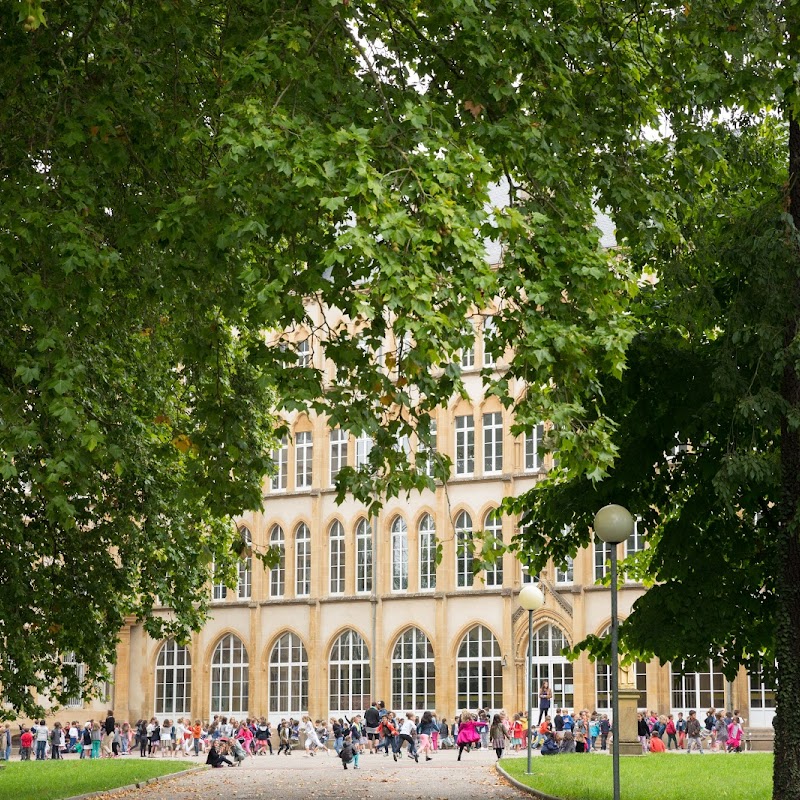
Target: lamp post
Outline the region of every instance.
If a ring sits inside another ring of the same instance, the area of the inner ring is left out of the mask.
[[[600,509],[594,517],[594,533],[604,542],[611,545],[611,682],[613,729],[612,752],[613,790],[614,800],[620,800],[619,747],[620,722],[619,717],[619,674],[618,651],[618,614],[617,601],[618,597],[617,574],[617,545],[628,538],[634,531],[634,520],[629,511],[620,505],[611,504]]]
[[[533,692],[532,687],[532,645],[533,623],[533,613],[544,605],[545,599],[541,590],[534,584],[527,584],[522,589],[518,598],[521,607],[528,611],[528,668],[527,673],[528,693],[528,724],[527,747],[527,774],[531,775],[532,739]]]

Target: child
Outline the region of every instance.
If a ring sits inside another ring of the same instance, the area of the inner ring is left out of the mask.
[[[600,721],[600,728],[601,750],[605,751],[607,748],[607,742],[611,727],[609,719],[607,714],[603,714]]]
[[[343,768],[347,771],[348,765],[354,761],[354,751],[351,737],[348,736],[344,738],[343,744],[339,753],[339,756],[342,761]]]
[[[495,750],[498,761],[502,756],[505,746],[505,742],[509,735],[504,725],[499,714],[494,714],[489,734],[490,735],[491,745]]]
[[[559,747],[554,737],[553,733],[548,732],[545,737],[545,739],[541,747],[541,755],[545,756],[550,755],[555,755],[559,753]]]
[[[597,742],[600,735],[600,727],[599,720],[596,714],[592,714],[590,719],[588,747],[589,751],[595,750],[597,746]]]
[[[21,760],[30,760],[31,750],[32,750],[33,736],[29,729],[23,727],[23,731],[20,738],[20,752]]]
[[[514,720],[511,727],[511,736],[510,741],[512,750],[517,751],[520,749],[522,741],[522,725],[520,713],[514,714]]]
[[[677,730],[673,715],[669,713],[665,731],[668,738],[668,749],[672,749],[673,742],[675,745],[675,749],[678,750],[677,737],[676,739]]]
[[[678,749],[685,749],[686,741],[686,735],[687,723],[683,716],[682,712],[678,712],[678,718],[675,724],[678,738]]]

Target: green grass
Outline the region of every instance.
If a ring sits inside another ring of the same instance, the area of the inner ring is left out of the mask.
[[[692,797],[709,792],[717,800],[771,800],[773,755],[769,753],[672,755],[665,754],[620,758],[621,797],[625,800],[651,800],[655,797]],[[607,756],[581,754],[535,757],[532,761],[532,775],[526,775],[527,758],[506,758],[499,765],[513,778],[544,793],[568,800],[609,800],[613,797],[612,774],[612,759]]]
[[[66,759],[61,761],[29,762],[11,761],[0,772],[0,798],[20,798],[29,797],[38,800],[58,800],[86,793],[109,790],[198,766],[191,762],[168,759],[154,759],[124,758],[88,760]]]

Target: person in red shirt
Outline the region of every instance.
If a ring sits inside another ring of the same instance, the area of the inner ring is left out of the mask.
[[[21,760],[30,760],[30,756],[33,742],[33,736],[29,729],[23,727],[23,731],[20,738],[20,752]]]

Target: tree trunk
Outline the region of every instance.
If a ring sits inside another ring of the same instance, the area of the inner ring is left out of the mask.
[[[800,430],[791,425],[788,415],[784,415],[781,426],[781,479],[782,489],[779,532],[776,541],[778,561],[778,614],[776,634],[776,655],[778,666],[777,711],[775,722],[773,800],[800,800],[800,728],[796,723],[797,710],[800,706],[800,545],[798,513],[800,509]],[[787,361],[783,371],[781,393],[795,419],[800,412],[800,380],[794,348],[800,326],[800,276],[797,269],[799,259],[795,255],[790,273],[791,277],[787,290],[787,315],[784,326],[784,345]],[[791,114],[789,124],[789,207],[795,228],[800,231],[800,125]]]

